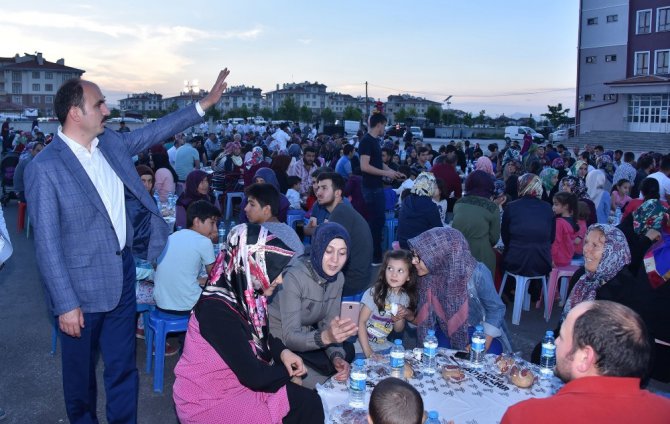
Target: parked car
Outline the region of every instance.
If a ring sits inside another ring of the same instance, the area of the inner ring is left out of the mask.
[[[415,126],[411,126],[410,129],[411,134],[412,132],[412,137],[421,141],[423,141],[424,137],[423,131],[422,131],[420,127]]]
[[[524,137],[527,133],[531,134],[535,143],[543,143],[545,140],[544,136],[533,129],[529,127],[521,126],[507,126],[505,129],[505,133],[504,137],[505,141],[509,143],[510,141],[515,140],[522,143]]]
[[[554,132],[549,135],[549,141],[552,142],[563,142],[567,141],[569,136],[568,131],[567,129],[562,129]]]

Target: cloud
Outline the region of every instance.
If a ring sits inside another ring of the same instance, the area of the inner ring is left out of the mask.
[[[308,45],[311,44],[312,40],[310,39],[298,39],[297,41],[302,44],[304,45]]]

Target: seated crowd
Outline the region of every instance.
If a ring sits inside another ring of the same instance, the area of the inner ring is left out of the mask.
[[[670,415],[670,402],[641,389],[650,378],[670,382],[670,222],[670,155],[609,152],[600,146],[573,149],[531,144],[524,153],[514,141],[501,150],[451,141],[435,151],[431,145],[405,137],[405,145],[382,133],[387,120],[379,113],[370,120],[370,131],[351,140],[319,134],[312,128],[219,124],[213,132],[187,138],[180,134],[140,155],[137,170],[146,188],[163,202],[176,194],[176,227],[156,264],[136,258],[138,303],[154,304],[165,313],[190,316],[187,333],[179,339],[182,353],[175,369],[174,400],[180,422],[319,423],[325,419],[321,399],[313,387],[327,377],[346,382],[357,350],[365,357],[388,353],[393,339],[414,332],[414,342],[421,345],[428,329],[434,329],[441,347],[467,351],[475,326],[483,325],[488,353],[514,352],[504,318],[512,284],[499,296],[498,291],[504,272],[527,277],[549,276],[553,269],[577,264],[557,331],[557,375],[567,384],[551,398],[529,400],[508,408],[502,423],[548,422],[664,422]],[[426,419],[420,394],[408,383],[390,378],[379,383],[371,394],[369,423],[420,423]],[[243,192],[237,226],[231,227],[226,240],[218,240],[217,228],[226,206],[226,193]],[[15,187],[21,192],[21,168],[44,147],[41,140],[27,143],[15,175]],[[139,244],[147,224],[141,207],[127,206]],[[343,295],[361,299],[358,319],[341,317]],[[390,220],[398,230],[385,244],[380,233]],[[296,227],[286,224],[290,215],[304,217]],[[541,287],[530,284],[531,299],[538,300]],[[214,242],[222,247],[215,257]],[[212,173],[199,169],[210,164]],[[138,337],[144,332],[138,319]]]

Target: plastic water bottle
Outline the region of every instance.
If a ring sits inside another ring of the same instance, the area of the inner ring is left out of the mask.
[[[391,347],[390,356],[391,376],[397,378],[404,379],[404,368],[405,350],[400,339],[396,339],[392,348]]]
[[[433,375],[436,371],[436,359],[438,343],[434,330],[428,330],[423,345],[424,347],[423,354],[425,358],[424,361],[424,373],[428,375]]]
[[[470,361],[473,367],[482,367],[484,362],[485,348],[486,337],[483,330],[483,326],[479,325],[476,327],[471,340],[470,357]]]
[[[617,207],[615,213],[615,220],[614,225],[618,225],[621,223],[622,213],[621,208],[619,207]]]
[[[365,408],[365,402],[366,384],[367,376],[365,367],[365,363],[363,359],[357,359],[354,363],[350,374],[349,383],[349,406],[356,408]]]
[[[153,196],[156,203],[157,207],[160,213],[161,209],[161,204],[160,199],[158,194],[159,193],[155,191]]]
[[[542,341],[540,364],[540,373],[542,378],[551,378],[554,374],[554,368],[556,361],[556,346],[553,331],[547,330]]]
[[[441,421],[439,420],[439,416],[438,412],[433,410],[428,412],[428,418],[425,424],[441,424]]]

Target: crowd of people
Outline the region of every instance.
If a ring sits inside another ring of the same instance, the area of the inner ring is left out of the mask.
[[[629,410],[668,416],[670,404],[640,390],[650,377],[670,381],[670,223],[670,154],[607,151],[601,146],[567,149],[563,146],[510,143],[503,148],[451,141],[434,150],[430,143],[384,135],[387,119],[379,109],[369,117],[368,126],[351,139],[319,133],[316,127],[217,124],[211,132],[201,117],[221,96],[228,72],[223,70],[209,96],[138,131],[105,129],[104,122],[109,113],[99,88],[91,82],[71,79],[56,95],[56,111],[62,126],[56,135],[25,144],[14,177],[17,196],[28,205],[49,306],[62,331],[64,391],[69,420],[95,420],[95,377],[87,363],[98,349],[103,349],[109,421],[136,421],[137,371],[132,347],[144,331],[134,312],[136,303],[150,303],[164,314],[189,316],[188,330],[167,354],[180,354],[173,393],[177,414],[182,423],[225,422],[323,422],[325,413],[314,387],[321,377],[347,381],[356,350],[351,337],[357,337],[360,354],[369,357],[389,352],[391,340],[413,331],[418,345],[432,328],[441,346],[466,351],[476,326],[483,325],[488,353],[514,352],[504,317],[510,293],[497,294],[503,272],[538,278],[570,264],[583,264],[573,276],[558,330],[557,373],[567,384],[554,398],[531,401],[510,408],[502,422],[528,422],[547,408],[569,411],[570,392],[591,391],[596,396],[638,396],[641,403]],[[388,423],[401,415],[405,422],[423,422],[423,402],[411,385],[391,380],[374,388],[370,405],[370,423]],[[219,240],[218,226],[226,206],[226,193],[242,191],[244,196],[226,240]],[[359,296],[361,307],[357,320],[341,316],[342,296]],[[169,229],[157,205],[175,198],[177,222]],[[408,407],[390,416],[394,396],[406,399]],[[384,227],[396,219],[397,232],[390,241]],[[287,226],[289,215],[304,217],[304,225]],[[601,408],[591,417],[606,417],[619,410]],[[539,298],[539,286],[530,285],[531,298]],[[616,334],[616,342],[602,341]]]

